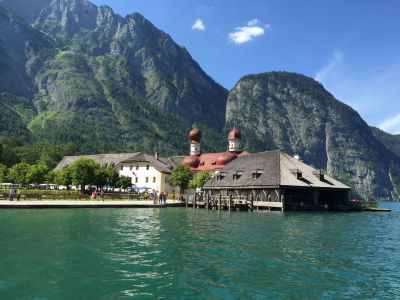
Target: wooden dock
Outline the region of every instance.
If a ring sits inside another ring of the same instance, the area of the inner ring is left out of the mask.
[[[190,195],[186,203],[186,207],[199,208],[211,209],[220,210],[247,210],[251,211],[255,210],[284,211],[284,202],[259,201],[254,201],[252,196],[247,197],[243,196],[235,196],[231,195],[227,196],[220,195],[212,196],[207,195],[203,197],[199,197],[198,195]]]
[[[57,208],[153,208],[176,207],[184,207],[186,203],[181,201],[167,200],[166,205],[160,204],[154,204],[153,201],[141,200],[130,200],[112,201],[108,200],[104,201],[98,200],[56,200],[16,201],[5,201],[0,201],[0,209],[34,209]]]

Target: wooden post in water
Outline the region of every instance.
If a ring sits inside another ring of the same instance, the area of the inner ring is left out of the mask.
[[[198,203],[196,203],[197,197],[195,193],[193,203],[193,208],[196,208],[196,204]]]
[[[209,196],[208,193],[205,197],[205,202],[206,208],[208,211],[209,207]]]
[[[253,195],[250,195],[250,211],[253,211],[254,200],[253,199]]]
[[[221,200],[222,196],[223,195],[219,194],[218,201],[218,210],[221,210]]]
[[[232,196],[230,193],[228,201],[228,210],[231,211]]]

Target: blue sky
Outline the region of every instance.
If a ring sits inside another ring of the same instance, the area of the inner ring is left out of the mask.
[[[133,12],[139,12],[152,22],[157,27],[171,35],[177,43],[187,48],[193,57],[211,77],[230,90],[243,75],[278,70],[301,73],[316,79],[322,83],[335,97],[356,109],[368,124],[379,127],[390,133],[400,134],[400,1],[394,0],[342,0],[274,0],[249,0],[243,1],[213,0],[92,0],[97,5],[105,4],[113,8],[115,12],[124,15]]]

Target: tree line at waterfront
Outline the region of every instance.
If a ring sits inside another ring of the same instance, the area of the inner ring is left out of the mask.
[[[0,182],[5,183],[12,183],[24,186],[46,184],[53,184],[61,186],[80,185],[83,189],[85,185],[93,185],[99,187],[105,186],[126,188],[131,186],[131,177],[120,177],[117,171],[112,166],[101,166],[96,162],[90,159],[84,158],[79,159],[63,170],[54,170],[54,168],[61,159],[66,155],[73,155],[77,154],[76,147],[74,144],[59,145],[54,145],[44,142],[30,144],[26,144],[17,139],[8,137],[0,136]],[[195,175],[188,167],[182,165],[178,165],[173,168],[170,178],[170,183],[172,186],[179,187],[182,191],[188,188],[202,188],[211,177],[210,173],[206,172],[199,172]]]

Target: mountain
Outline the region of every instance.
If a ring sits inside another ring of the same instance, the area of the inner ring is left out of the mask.
[[[192,58],[185,48],[178,46],[169,35],[159,30],[141,15],[135,13],[122,18],[106,6],[98,7],[85,0],[56,0],[50,1],[0,0],[1,18],[5,25],[0,27],[0,50],[5,61],[0,61],[6,68],[0,68],[1,87],[4,95],[1,105],[12,103],[11,99],[30,100],[32,109],[36,112],[16,127],[7,119],[9,126],[0,131],[18,136],[20,131],[13,129],[25,126],[27,135],[31,135],[36,139],[62,143],[70,141],[75,142],[84,152],[141,150],[146,152],[159,151],[164,155],[187,151],[186,132],[194,122],[205,125],[205,139],[218,136],[217,132],[223,128],[227,91],[208,76]],[[209,148],[215,149],[218,144],[209,142]],[[15,114],[13,110],[8,109],[7,116]]]
[[[111,8],[104,6],[98,7],[86,0],[58,0],[48,1],[42,0],[35,4],[35,11],[39,12],[34,23],[34,27],[54,38],[60,46],[58,50],[69,51],[94,57],[98,57],[110,55],[118,57],[121,61],[122,66],[132,79],[131,87],[145,100],[163,110],[177,114],[181,116],[190,123],[201,121],[208,124],[212,129],[221,130],[224,124],[224,112],[226,103],[227,91],[204,72],[198,64],[192,58],[186,49],[177,45],[169,35],[156,28],[153,24],[137,13],[122,17],[114,13]],[[25,3],[21,0],[2,0],[25,16],[29,15],[25,10],[26,5],[19,5],[15,3]],[[215,110],[208,111],[209,106],[215,106]],[[29,16],[26,20],[31,21],[34,17]]]
[[[400,197],[400,159],[376,139],[370,128],[353,109],[337,100],[317,82],[310,78],[297,74],[282,72],[272,72],[263,74],[244,76],[235,86],[228,96],[226,115],[227,129],[234,124],[241,129],[245,146],[253,151],[266,150],[277,148],[283,149],[290,154],[299,154],[305,162],[310,164],[317,168],[326,170],[329,175],[339,178],[353,187],[356,195],[366,199],[388,199]]]
[[[376,139],[377,139],[385,145],[387,149],[391,151],[399,157],[400,157],[400,134],[394,135],[385,132],[375,127],[371,127],[372,132],[374,135]]]

